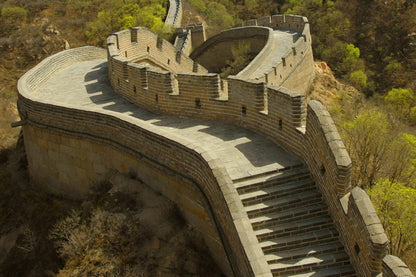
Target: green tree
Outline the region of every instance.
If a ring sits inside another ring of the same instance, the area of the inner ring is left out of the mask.
[[[227,59],[227,64],[223,69],[222,67],[221,72],[220,74],[222,78],[226,77],[230,75],[234,75],[238,73],[248,65],[253,58],[253,56],[250,52],[251,48],[249,43],[241,42],[240,41],[237,45],[233,46],[231,50],[232,54],[232,59],[228,60]]]
[[[367,76],[364,71],[360,70],[358,70],[353,72],[349,75],[349,79],[353,85],[353,86],[357,88],[358,90],[363,91],[367,88]]]
[[[353,160],[352,183],[365,189],[370,188],[380,176],[382,167],[388,152],[391,134],[389,128],[390,125],[385,114],[375,111],[368,111],[359,115],[354,119],[343,124],[342,128],[344,136],[344,141],[347,149]]]
[[[221,28],[222,29],[230,27],[235,24],[235,22],[233,16],[229,13],[227,9],[223,4],[215,2],[209,2],[207,5],[207,9],[206,14],[209,20],[215,25]]]
[[[387,179],[380,179],[368,192],[375,207],[386,232],[390,240],[390,245],[389,249],[390,253],[398,256],[402,256],[415,250],[416,242],[416,200],[416,189],[405,186],[400,183],[392,182]]]
[[[190,0],[189,3],[198,11],[202,13],[205,13],[207,8],[205,2],[202,0]]]
[[[393,182],[399,182],[407,186],[416,188],[415,184],[416,162],[416,136],[406,133],[401,133],[395,138],[390,142],[389,153],[384,163],[383,176],[385,178],[387,178]]]
[[[412,89],[397,88],[393,88],[395,89],[390,90],[384,98],[384,101],[395,111],[396,111],[399,117],[403,117],[407,118],[409,115],[412,107],[414,106],[415,102],[415,95]]]
[[[102,5],[102,10],[98,12],[96,19],[88,24],[86,34],[89,43],[98,44],[103,44],[107,36],[113,32],[135,26],[142,26],[147,27],[159,33],[163,31],[164,24],[163,19],[166,14],[166,7],[163,5],[161,0],[151,0],[138,2],[134,0],[126,0],[122,1],[114,0],[107,0]]]

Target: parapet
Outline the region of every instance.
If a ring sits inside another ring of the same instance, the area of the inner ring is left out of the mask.
[[[220,72],[221,68],[225,67],[227,62],[233,59],[231,49],[237,46],[237,42],[250,46],[250,54],[256,56],[246,67],[237,74],[238,77],[245,80],[258,80],[274,86],[283,86],[302,93],[306,94],[310,87],[314,74],[313,56],[308,22],[305,17],[284,15],[276,15],[250,20],[242,24],[238,27],[226,30],[210,38],[203,44],[197,48],[191,53],[190,57],[207,68],[211,72]]]
[[[305,101],[305,95],[280,86],[272,86],[266,80],[271,77],[266,74],[265,79],[244,79],[241,74],[222,79],[215,73],[210,73],[187,56],[176,52],[173,46],[169,46],[150,31],[143,28],[138,28],[117,33],[109,37],[109,77],[115,91],[137,105],[158,113],[180,116],[197,117],[224,121],[239,125],[264,135],[283,147],[305,162],[325,200],[340,234],[341,239],[358,273],[365,277],[382,272],[382,260],[386,253],[388,244],[387,238],[377,216],[369,208],[373,206],[364,191],[352,190],[350,183],[351,169],[351,161],[333,122],[327,110],[318,102],[312,101],[307,105]],[[248,22],[245,26],[251,25],[254,30],[265,30],[268,34],[275,28],[299,30],[301,35],[297,41],[305,45],[310,43],[308,24],[306,18],[298,16],[271,16]],[[133,63],[141,59],[161,66],[157,67]],[[368,223],[369,216],[377,222],[377,237],[374,236],[375,228],[374,222]],[[302,50],[292,49],[291,56],[299,55]],[[290,68],[290,58],[286,62],[286,67]],[[343,209],[345,200],[347,199],[347,209]],[[138,53],[129,54],[132,50]]]
[[[165,20],[165,24],[169,26],[178,27],[180,27],[182,19],[182,4],[180,0],[169,0],[169,9]]]
[[[126,76],[129,67],[126,63],[133,62],[138,62],[138,61],[151,63],[153,68],[154,67],[174,72],[208,72],[203,67],[197,64],[191,59],[180,51],[167,41],[159,37],[147,28],[135,27],[128,30],[124,30],[110,35],[107,39],[107,48],[109,60],[109,70],[116,75],[116,71],[112,71],[113,66],[118,67],[122,67]],[[114,79],[111,76],[116,76],[111,74],[110,79],[110,80]],[[125,63],[124,67],[119,65]]]
[[[263,79],[245,79],[240,75],[221,79],[217,73],[209,73],[206,69],[146,28],[137,27],[111,34],[107,41],[108,76],[115,92],[131,102],[148,110],[171,115],[193,117],[223,121],[245,127],[263,135],[292,153],[306,164],[325,202],[340,234],[340,238],[359,276],[376,276],[382,272],[387,276],[409,276],[404,266],[394,258],[386,255],[388,240],[367,194],[359,188],[350,188],[351,161],[330,115],[320,102],[314,101],[306,102],[304,94],[284,87],[271,85],[267,76]],[[62,131],[66,128],[75,130],[80,134],[106,135],[126,132],[128,138],[126,144],[144,151],[155,160],[162,159],[169,167],[174,168],[184,176],[188,174],[202,186],[213,205],[221,205],[221,209],[213,211],[219,220],[219,233],[227,238],[228,243],[223,244],[237,276],[252,276],[259,272],[259,267],[236,228],[238,220],[232,214],[230,206],[235,205],[236,201],[228,202],[224,200],[230,193],[231,180],[208,153],[200,153],[197,146],[190,147],[184,142],[165,138],[155,130],[134,125],[113,116],[50,103],[45,99],[36,99],[36,89],[48,80],[51,75],[70,64],[91,59],[102,59],[105,50],[99,51],[92,47],[84,47],[59,53],[46,59],[18,81],[20,115],[30,123],[53,127]],[[300,29],[300,41],[311,43],[305,31],[309,32],[307,19],[297,16],[271,16],[243,23],[252,29],[269,31],[278,28],[289,30]],[[177,152],[188,159],[169,159],[167,155],[159,155],[170,151]],[[143,141],[159,142],[150,145],[154,148],[144,149]],[[292,70],[289,75],[299,75],[298,71]],[[114,142],[115,149],[121,145]],[[89,121],[95,124],[81,124]],[[112,132],[105,132],[107,127]],[[221,189],[228,189],[226,194]],[[298,53],[296,48],[293,55]]]
[[[203,23],[198,23],[196,24],[191,24],[186,27],[187,31],[191,33],[192,37],[192,48],[196,48],[202,44],[206,41],[206,36],[205,27]]]
[[[383,260],[383,276],[386,277],[414,277],[414,276],[406,264],[399,258],[395,256],[391,255],[386,255]]]

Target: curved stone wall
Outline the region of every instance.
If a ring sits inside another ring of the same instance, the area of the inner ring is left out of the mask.
[[[242,26],[262,26],[271,28],[277,30],[293,32],[293,45],[291,49],[283,55],[283,57],[267,70],[257,70],[263,62],[254,60],[250,65],[236,76],[245,79],[253,79],[260,80],[272,85],[282,86],[305,94],[309,90],[314,74],[314,67],[312,50],[311,45],[312,41],[311,39],[309,23],[306,17],[294,15],[274,15],[250,20],[243,23]],[[267,58],[262,58],[262,61],[267,60]]]
[[[351,162],[330,115],[319,102],[313,101],[306,105],[305,96],[282,87],[268,86],[261,80],[243,80],[236,76],[228,78],[226,83],[222,82],[217,74],[210,73],[187,57],[175,51],[174,47],[144,28],[134,28],[111,35],[108,41],[108,72],[110,81],[115,91],[130,101],[149,110],[173,115],[204,118],[225,121],[250,129],[267,137],[296,155],[308,166],[317,186],[321,192],[339,232],[343,243],[359,276],[372,276],[381,272],[388,241],[380,222],[366,193],[358,188],[350,189]],[[105,51],[92,47],[83,47],[62,52],[46,59],[19,79],[19,110],[22,118],[28,122],[24,129],[28,136],[45,140],[33,140],[32,144],[43,145],[48,149],[39,149],[53,156],[55,145],[49,145],[47,139],[49,133],[53,133],[57,141],[67,138],[74,139],[73,150],[84,141],[88,141],[87,146],[103,145],[123,154],[112,164],[103,165],[126,173],[138,165],[159,168],[161,172],[180,178],[197,187],[199,191],[194,194],[202,213],[214,223],[208,229],[219,252],[231,268],[227,273],[237,276],[267,276],[260,261],[256,259],[256,249],[250,248],[251,237],[246,234],[244,217],[240,212],[243,208],[231,180],[222,166],[208,153],[202,151],[199,147],[173,135],[163,133],[156,126],[132,123],[130,117],[110,111],[104,114],[92,109],[60,105],[36,96],[36,90],[56,72],[76,62],[103,58]],[[292,20],[274,21],[282,28],[297,28],[302,29],[302,21],[296,17]],[[85,160],[90,159],[89,165],[104,158],[98,156],[94,158],[84,151]],[[86,188],[66,187],[62,193],[69,193],[75,189],[81,193]],[[82,176],[88,173],[88,165],[74,172]],[[153,66],[136,64],[130,61],[144,61]],[[259,19],[256,24],[269,24],[266,19]],[[131,164],[122,161],[122,157],[127,157]],[[59,153],[66,152],[63,146]],[[36,151],[31,155],[36,157]]]
[[[113,85],[115,91],[124,96],[132,102],[151,111],[173,115],[205,118],[225,121],[248,128],[269,138],[303,160],[308,166],[315,181],[330,209],[331,214],[340,234],[344,246],[360,276],[368,276],[382,271],[382,259],[386,253],[388,241],[378,218],[369,207],[373,207],[367,195],[350,190],[351,162],[330,115],[320,103],[313,101],[309,103],[307,110],[304,95],[289,90],[282,87],[266,86],[265,82],[260,80],[242,80],[237,77],[229,77],[224,84],[216,73],[174,73],[125,62],[125,66],[115,67],[115,56],[109,55],[109,62],[113,64],[109,72],[110,79],[115,83],[116,78],[121,80],[122,86]],[[284,21],[287,27],[292,27],[291,23]],[[298,25],[294,24],[295,28],[300,28],[301,20]],[[139,45],[142,38],[138,37]]]
[[[192,52],[190,58],[207,68],[209,72],[216,73],[220,73],[221,69],[226,66],[228,61],[233,59],[232,49],[239,46],[239,44],[246,45],[250,48],[249,54],[256,57],[262,50],[264,48],[271,45],[272,29],[265,27],[248,27],[246,28],[237,28],[226,30],[212,37]],[[261,55],[262,58],[265,55]]]
[[[240,212],[243,208],[236,191],[232,189],[232,182],[225,170],[212,155],[202,150],[188,141],[162,132],[152,125],[140,126],[132,122],[130,117],[114,112],[102,113],[73,106],[64,106],[36,96],[36,89],[31,85],[41,82],[45,82],[54,72],[74,63],[103,57],[104,50],[93,47],[83,47],[62,52],[48,58],[24,75],[19,81],[19,113],[28,123],[23,129],[25,135],[31,174],[38,183],[51,184],[46,189],[54,193],[78,197],[84,195],[88,190],[85,184],[97,179],[96,173],[100,168],[117,170],[128,175],[133,170],[139,170],[139,176],[146,176],[145,181],[152,185],[160,186],[166,180],[171,187],[177,177],[181,190],[170,189],[172,199],[181,207],[193,214],[194,219],[190,218],[206,237],[212,251],[217,254],[216,259],[227,275],[244,276],[258,275],[259,269],[254,274],[246,252],[256,253],[256,249],[251,251],[247,236],[238,235],[245,232],[244,222]],[[65,165],[69,171],[60,169],[54,174],[53,164]],[[154,171],[143,174],[142,167],[153,168]],[[171,176],[155,183],[155,176]],[[251,255],[251,262],[259,263]],[[110,154],[113,159],[108,159],[104,156]],[[51,178],[45,180],[45,175]],[[182,188],[188,184],[187,189]]]
[[[391,255],[386,255],[383,260],[383,277],[414,277],[414,276],[405,263],[399,258],[395,256]]]
[[[181,26],[182,16],[182,5],[181,0],[169,0],[169,9],[165,20],[165,24],[170,25],[174,27],[179,27]]]

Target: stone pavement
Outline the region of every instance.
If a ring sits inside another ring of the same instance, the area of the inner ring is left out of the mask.
[[[273,39],[272,46],[273,44],[273,51],[269,57],[269,58],[264,60],[262,64],[258,65],[257,69],[247,78],[255,79],[264,77],[264,74],[271,71],[277,64],[281,63],[283,57],[292,49],[294,41],[294,37],[299,34],[296,32],[288,31],[274,30],[272,39]]]
[[[135,105],[130,103],[114,93],[107,79],[107,60],[96,60],[74,64],[57,73],[34,93],[34,97],[45,100],[46,99],[52,103],[103,113],[114,112],[131,116],[133,120],[141,124],[149,124],[159,127],[165,132],[170,132],[180,137],[184,137],[218,157],[224,165],[230,176],[234,180],[301,164],[301,162],[277,145],[260,135],[240,127],[215,121],[199,119],[160,115],[152,113]]]

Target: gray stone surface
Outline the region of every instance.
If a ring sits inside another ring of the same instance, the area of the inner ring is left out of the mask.
[[[273,67],[282,62],[282,57],[286,56],[293,46],[293,37],[298,34],[292,31],[288,31],[274,30],[272,37],[271,44],[273,47],[270,52],[268,58],[263,61],[255,66],[256,70],[248,75],[247,77],[251,79],[255,79],[263,77],[265,73],[267,73],[271,71]]]
[[[275,144],[264,137],[245,129],[228,124],[200,119],[183,118],[159,115],[149,112],[130,103],[114,93],[107,79],[107,64],[105,60],[96,60],[78,63],[64,69],[57,73],[44,85],[38,89],[33,96],[41,100],[73,108],[89,110],[110,114],[122,114],[130,116],[132,121],[141,124],[149,124],[157,127],[165,133],[171,133],[178,137],[181,137],[198,145],[203,150],[214,154],[225,167],[228,173],[233,180],[297,165],[300,161]]]

